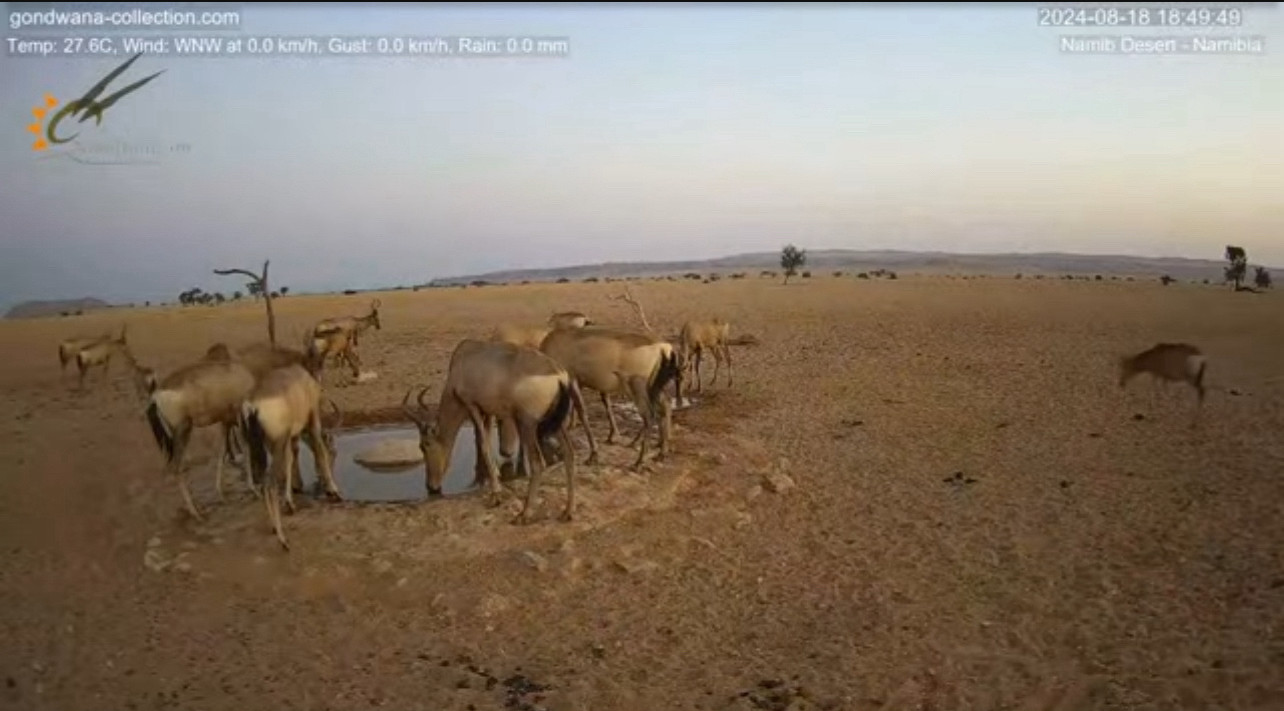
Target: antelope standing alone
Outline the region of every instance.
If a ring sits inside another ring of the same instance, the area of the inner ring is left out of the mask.
[[[695,385],[692,390],[699,392],[703,387],[700,375],[700,366],[704,352],[707,348],[714,357],[714,372],[709,384],[712,386],[716,383],[721,366],[725,362],[727,370],[727,386],[731,387],[733,379],[729,337],[730,324],[720,319],[716,318],[711,321],[687,321],[680,330],[678,349],[679,359],[684,371],[689,369],[693,370]]]
[[[61,372],[65,375],[67,365],[75,360],[77,354],[82,350],[100,342],[111,340],[111,335],[109,331],[96,336],[76,336],[61,341],[59,345],[59,356]]]
[[[1119,385],[1122,390],[1134,376],[1145,372],[1151,375],[1156,388],[1171,382],[1186,382],[1197,391],[1197,407],[1201,407],[1205,397],[1205,388],[1203,382],[1207,367],[1207,359],[1197,347],[1183,343],[1159,343],[1151,348],[1131,356],[1121,357],[1119,361]]]
[[[270,523],[282,547],[288,551],[289,547],[281,523],[280,496],[284,496],[286,506],[291,512],[295,511],[291,484],[297,465],[298,440],[303,437],[312,453],[319,475],[328,495],[335,500],[342,499],[333,474],[333,460],[321,421],[321,385],[300,365],[291,365],[268,372],[241,406],[241,425],[245,433],[250,455],[251,469],[262,484]],[[268,467],[269,453],[272,461]]]
[[[588,422],[580,387],[588,387],[598,392],[606,409],[610,431],[606,442],[611,443],[619,432],[608,396],[622,391],[630,394],[643,421],[643,426],[630,445],[642,444],[633,469],[639,470],[648,450],[648,435],[653,424],[658,427],[660,440],[659,460],[667,454],[671,435],[671,413],[667,399],[661,395],[668,382],[674,382],[679,400],[681,396],[681,375],[676,354],[671,344],[646,334],[599,327],[587,327],[580,329],[564,329],[551,332],[540,349],[567,370],[577,384],[574,403],[590,447],[589,465],[598,462],[597,446]]]
[[[382,300],[376,299],[371,302],[371,311],[364,316],[327,319],[317,323],[308,335],[307,351],[323,366],[327,358],[332,357],[337,361],[346,362],[352,370],[354,378],[360,378],[361,374],[360,360],[355,350],[359,343],[359,335],[371,327],[381,331],[381,322],[379,312]]]
[[[79,375],[79,387],[83,389],[87,372],[91,367],[100,366],[105,379],[112,357],[119,352],[124,352],[128,350],[128,346],[126,338],[126,326],[122,325],[120,336],[114,339],[110,338],[96,342],[78,351],[75,357]]]
[[[427,405],[422,401],[428,387],[421,388],[418,395],[419,413],[407,407],[407,413],[418,427],[425,464],[426,485],[430,496],[440,496],[458,431],[466,419],[472,422],[479,459],[485,462],[492,506],[500,503],[502,496],[497,467],[491,455],[490,435],[486,419],[511,420],[516,425],[529,474],[525,502],[516,522],[526,524],[541,474],[546,466],[538,443],[556,432],[563,449],[567,480],[567,503],[561,519],[568,522],[573,517],[575,468],[573,447],[568,434],[567,420],[572,404],[574,383],[567,371],[541,352],[505,343],[465,339],[453,351],[435,419],[426,417]]]
[[[352,345],[359,345],[359,335],[366,330],[373,326],[376,330],[381,330],[381,323],[379,313],[381,299],[375,299],[371,301],[370,312],[363,316],[349,316],[323,320],[317,323],[312,330],[312,336],[316,337],[323,336],[338,331],[348,332],[351,336]]]
[[[255,378],[250,370],[238,362],[202,360],[177,370],[156,383],[149,398],[146,415],[157,444],[166,457],[166,471],[177,478],[188,511],[197,521],[203,518],[193,501],[181,466],[192,431],[196,428],[219,424],[223,429],[224,450],[216,461],[216,489],[222,499],[222,472],[224,460],[230,458],[233,439],[232,429],[238,425],[241,405],[250,395],[255,386]]]

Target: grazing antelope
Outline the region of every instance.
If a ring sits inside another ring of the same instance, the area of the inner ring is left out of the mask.
[[[530,326],[510,324],[501,324],[494,329],[489,340],[496,342],[501,342],[519,346],[529,347],[538,350],[540,345],[552,328],[545,326]]]
[[[551,331],[559,329],[575,329],[584,327],[592,324],[591,320],[581,312],[559,312],[552,315],[545,326],[532,326],[509,324],[501,324],[495,328],[491,335],[491,340],[539,349],[544,339]]]
[[[511,421],[516,427],[529,477],[524,505],[517,518],[518,523],[527,523],[533,498],[546,465],[540,445],[543,440],[556,433],[563,449],[567,478],[567,503],[561,519],[568,522],[573,516],[575,471],[573,447],[568,434],[567,420],[572,407],[574,382],[569,374],[552,359],[538,351],[505,343],[464,339],[453,352],[435,418],[430,421],[423,399],[429,388],[422,388],[418,395],[419,412],[408,407],[409,391],[403,401],[407,414],[417,425],[424,459],[427,490],[430,496],[440,496],[458,432],[466,419],[472,423],[479,460],[485,462],[492,506],[499,504],[502,497],[497,467],[491,455],[489,418]]]
[[[294,478],[297,461],[298,439],[303,438],[312,452],[319,476],[329,496],[337,501],[342,499],[333,475],[333,461],[321,422],[321,386],[311,374],[300,365],[292,365],[268,372],[240,407],[241,426],[245,433],[250,455],[251,470],[262,485],[270,522],[282,547],[289,550],[281,523],[280,496],[284,496],[286,506],[291,512],[295,510],[290,479]],[[270,469],[268,465],[269,453],[272,459]]]
[[[583,312],[573,311],[553,313],[548,320],[548,324],[552,329],[563,328],[581,328],[594,324]]]
[[[321,365],[314,351],[303,351],[259,342],[239,348],[231,354],[231,358],[243,364],[255,374],[256,379],[261,379],[273,370],[299,364],[315,378],[319,377]]]
[[[590,446],[589,465],[598,462],[597,446],[587,419],[580,387],[590,388],[598,392],[606,409],[610,431],[606,442],[611,443],[619,432],[608,396],[622,391],[630,394],[643,421],[642,428],[630,447],[641,441],[641,448],[634,469],[639,471],[648,449],[648,434],[654,423],[660,432],[660,459],[667,455],[671,431],[671,414],[667,398],[662,397],[662,390],[672,381],[681,399],[681,375],[676,354],[671,344],[646,334],[601,327],[587,327],[580,329],[554,330],[542,343],[541,350],[567,370],[575,381],[575,406]]]
[[[224,461],[232,456],[233,429],[238,423],[241,405],[251,394],[255,386],[254,374],[238,362],[201,360],[177,370],[155,383],[145,412],[157,444],[166,456],[166,471],[177,478],[188,511],[197,521],[203,518],[193,501],[182,468],[183,459],[192,431],[196,428],[217,424],[223,427],[224,450],[216,461],[216,489],[222,499],[222,472]]]
[[[100,366],[104,377],[106,377],[111,359],[117,352],[124,352],[128,350],[128,346],[126,338],[126,326],[123,325],[119,337],[99,341],[77,351],[75,358],[79,374],[79,387],[83,390],[86,374],[91,367]]]
[[[716,383],[720,368],[725,361],[727,372],[727,386],[731,387],[733,378],[729,338],[730,323],[716,318],[711,321],[689,321],[684,324],[679,335],[678,353],[680,362],[684,371],[693,370],[694,386],[693,390],[699,392],[703,387],[700,375],[700,365],[702,361],[703,352],[708,349],[714,357],[714,372],[710,382],[710,387]]]
[[[59,343],[59,358],[62,372],[65,376],[67,365],[72,362],[80,351],[100,342],[111,340],[111,332],[106,332],[97,336],[79,336],[66,339]]]
[[[1207,366],[1207,359],[1197,347],[1183,343],[1160,343],[1147,350],[1134,355],[1121,357],[1119,361],[1119,387],[1125,388],[1130,379],[1141,373],[1149,373],[1157,387],[1170,382],[1187,382],[1197,391],[1197,406],[1202,406],[1205,395],[1203,380]]]

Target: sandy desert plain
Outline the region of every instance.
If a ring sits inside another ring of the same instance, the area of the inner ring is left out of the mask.
[[[412,505],[334,504],[308,498],[286,523],[293,550],[279,549],[260,505],[234,475],[227,502],[217,502],[211,481],[214,432],[199,432],[188,473],[207,521],[187,520],[122,364],[82,393],[60,377],[55,351],[61,338],[127,324],[138,360],[165,370],[196,358],[216,339],[240,345],[265,338],[262,304],[100,311],[80,317],[0,322],[0,407],[7,430],[0,444],[0,706],[27,711],[158,709],[638,709],[1023,709],[1281,709],[1284,701],[1284,295],[1187,284],[925,276],[866,281],[827,275],[783,285],[776,279],[633,283],[656,329],[669,334],[685,319],[720,315],[762,343],[733,349],[737,380],[675,416],[674,456],[639,475],[626,471],[632,453],[619,444],[605,448],[606,467],[580,467],[577,521],[557,522],[565,488],[560,473],[544,477],[540,521],[522,528],[471,495]],[[353,424],[387,417],[414,383],[431,383],[435,400],[451,348],[503,320],[540,323],[554,310],[582,310],[600,322],[637,326],[615,283],[572,283],[289,297],[276,301],[280,333],[292,339],[320,317],[364,313],[373,295],[382,299],[382,329],[362,336],[360,354],[379,379],[356,385],[340,370],[326,371],[326,388]],[[1144,377],[1119,390],[1116,358],[1163,341],[1188,341],[1209,355],[1209,394],[1197,428],[1189,428],[1195,394],[1183,386],[1156,398]],[[777,493],[762,482],[782,471],[797,485]],[[600,405],[590,397],[591,422],[604,433]]]

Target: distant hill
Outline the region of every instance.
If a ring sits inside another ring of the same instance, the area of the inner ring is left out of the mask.
[[[74,314],[79,311],[85,312],[97,309],[108,308],[109,304],[97,298],[86,297],[78,299],[63,300],[29,301],[18,304],[9,309],[5,315],[6,319],[37,318],[51,316],[58,316],[64,313]]]
[[[1091,255],[1060,253],[1002,254],[960,254],[940,252],[818,250],[807,252],[806,270],[858,270],[887,269],[909,273],[1053,274],[1159,276],[1166,274],[1180,280],[1206,279],[1221,282],[1225,262],[1179,258],[1154,258],[1118,255]],[[779,270],[779,253],[763,251],[707,260],[660,262],[617,262],[542,269],[510,270],[432,280],[428,286],[446,286],[481,281],[496,283],[522,281],[580,280],[591,277],[616,278],[690,272],[714,272]]]

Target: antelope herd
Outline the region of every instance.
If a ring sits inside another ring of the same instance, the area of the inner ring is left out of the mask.
[[[588,421],[581,387],[597,391],[607,412],[609,444],[620,434],[609,398],[618,394],[632,399],[643,425],[629,446],[640,449],[633,468],[639,471],[648,455],[652,429],[658,433],[660,460],[671,450],[671,406],[664,391],[671,383],[680,402],[684,366],[681,353],[711,349],[720,364],[726,352],[727,323],[715,320],[716,328],[694,323],[685,325],[682,350],[650,333],[598,325],[580,311],[555,312],[541,325],[499,324],[485,340],[465,339],[453,351],[435,412],[423,399],[431,387],[419,386],[416,407],[410,406],[411,387],[401,404],[418,429],[428,496],[441,496],[459,428],[469,423],[473,431],[479,483],[485,483],[487,503],[497,505],[504,499],[499,466],[491,452],[495,433],[504,464],[527,474],[526,498],[515,522],[528,523],[541,474],[558,463],[566,470],[567,490],[562,521],[574,516],[576,455],[569,432],[576,416],[584,429],[590,452],[585,464],[599,463],[599,450]],[[126,341],[126,332],[68,339],[59,345],[60,367],[76,362],[83,391],[87,370],[98,365],[105,373],[113,356],[119,353],[131,369],[134,385],[145,402],[143,415],[164,458],[166,473],[176,480],[187,511],[196,521],[205,518],[192,497],[182,465],[194,430],[217,425],[222,431],[222,449],[215,462],[215,487],[220,500],[224,499],[223,470],[228,465],[240,467],[250,490],[265,501],[270,526],[284,550],[290,550],[282,525],[282,507],[294,513],[293,493],[302,489],[298,455],[301,440],[311,451],[320,483],[331,500],[343,500],[334,475],[337,453],[333,433],[343,413],[322,393],[322,371],[329,360],[348,366],[358,379],[362,372],[357,350],[362,332],[382,328],[377,298],[366,315],[321,320],[308,331],[301,350],[259,342],[235,348],[220,342],[210,345],[202,357],[161,376],[138,362]],[[336,412],[330,429],[322,423],[326,405]],[[701,340],[686,341],[686,333],[701,334]]]
[[[643,424],[628,446],[639,450],[632,468],[641,470],[653,428],[658,437],[657,461],[669,454],[672,437],[672,406],[664,391],[672,384],[676,402],[682,403],[682,381],[691,378],[694,392],[704,388],[699,369],[706,350],[715,359],[711,387],[725,365],[727,387],[733,383],[729,322],[719,319],[685,322],[673,342],[653,335],[640,306],[629,297],[646,331],[598,325],[582,312],[557,312],[541,325],[499,324],[485,340],[465,339],[453,350],[435,412],[423,401],[430,387],[409,388],[401,404],[418,429],[428,496],[441,496],[459,428],[471,424],[477,458],[477,484],[486,484],[486,499],[491,506],[503,501],[500,467],[491,453],[495,432],[504,464],[527,473],[525,500],[515,522],[528,523],[540,475],[556,463],[566,469],[567,489],[562,521],[573,520],[576,454],[569,434],[577,418],[588,444],[587,466],[600,462],[597,441],[588,420],[582,389],[596,391],[604,407],[609,427],[606,443],[614,443],[620,431],[610,401],[614,394],[632,399]],[[332,500],[343,500],[334,475],[337,453],[333,433],[343,415],[322,392],[322,371],[328,359],[349,365],[354,376],[362,375],[356,348],[363,331],[382,328],[377,298],[366,315],[322,320],[307,333],[302,351],[258,342],[232,350],[224,342],[211,345],[203,357],[162,376],[136,362],[125,333],[66,339],[58,346],[61,369],[75,361],[83,390],[88,369],[97,366],[105,373],[113,356],[120,353],[132,370],[134,384],[146,402],[143,415],[165,460],[165,471],[176,479],[188,513],[202,520],[181,468],[192,431],[217,424],[222,430],[222,451],[215,464],[215,489],[222,500],[224,465],[239,466],[252,493],[264,500],[272,529],[284,550],[290,550],[281,522],[281,506],[294,513],[293,493],[303,487],[297,458],[301,439],[311,449],[320,485]],[[1179,343],[1164,343],[1119,361],[1119,387],[1140,373],[1150,373],[1156,383],[1178,381],[1192,385],[1202,406],[1207,359],[1197,347]],[[327,404],[336,414],[329,429],[322,422]]]

